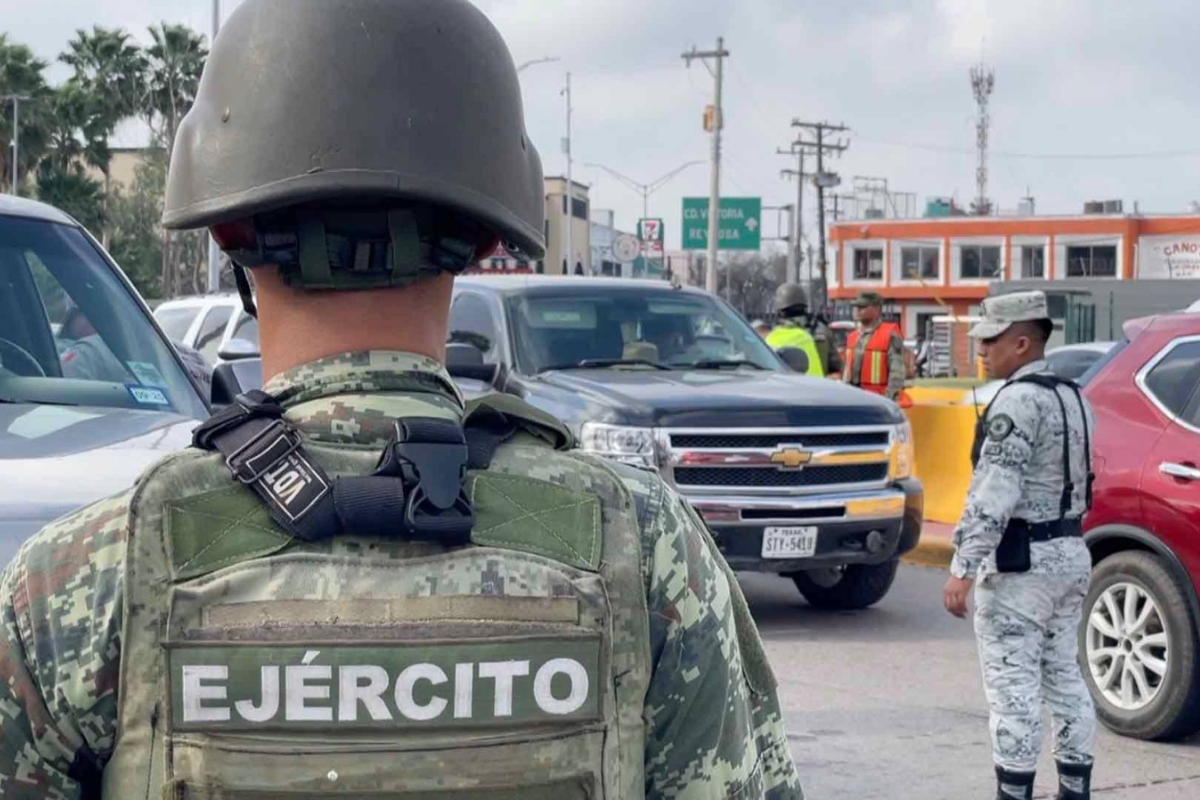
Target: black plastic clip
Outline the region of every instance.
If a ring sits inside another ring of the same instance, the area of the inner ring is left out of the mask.
[[[391,449],[408,494],[405,515],[405,525],[411,533],[424,538],[433,538],[446,544],[467,544],[475,519],[465,486],[469,452],[463,428],[458,423],[432,418],[410,418],[396,421],[396,442]]]

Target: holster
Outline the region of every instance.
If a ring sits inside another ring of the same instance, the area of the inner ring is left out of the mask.
[[[1031,569],[1031,533],[1028,525],[1010,523],[1006,528],[1000,543],[995,552],[996,568],[999,573],[1025,573]]]

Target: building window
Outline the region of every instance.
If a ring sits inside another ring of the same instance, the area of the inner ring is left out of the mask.
[[[588,201],[577,198],[571,198],[572,204],[572,214],[575,218],[587,221],[589,219],[588,214]],[[567,195],[562,195],[562,206],[564,215],[566,214],[567,206]]]
[[[901,280],[937,279],[939,275],[939,246],[912,246],[910,247],[902,247],[900,251],[901,269]]]
[[[854,253],[854,279],[860,281],[874,281],[883,279],[884,250],[880,249],[856,249]]]
[[[970,280],[988,280],[1001,277],[1001,248],[997,246],[961,246],[961,263],[960,278]]]
[[[1066,248],[1067,272],[1067,277],[1071,278],[1080,277],[1104,277],[1115,278],[1117,274],[1117,249],[1115,245],[1106,246],[1071,246]]]
[[[1045,266],[1045,246],[1021,246],[1021,279],[1041,279],[1046,277]]]

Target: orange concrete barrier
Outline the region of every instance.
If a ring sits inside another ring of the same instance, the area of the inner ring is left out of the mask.
[[[976,409],[969,390],[959,387],[917,387],[909,389],[914,405],[905,411],[913,427],[915,454],[915,472],[925,487],[925,519],[935,522],[953,524],[960,519],[972,477],[970,454],[976,422]]]

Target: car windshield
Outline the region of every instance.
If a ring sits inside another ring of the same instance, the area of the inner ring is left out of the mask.
[[[201,420],[207,416],[206,406],[175,356],[108,262],[78,228],[45,221],[0,216],[0,373],[0,402],[113,407],[174,412]]]
[[[675,292],[617,289],[583,292],[565,287],[562,291],[514,296],[507,301],[513,328],[518,365],[522,372],[534,374],[553,369],[627,367],[687,369],[738,369],[783,370],[782,362],[743,319],[723,304],[707,296]]]

